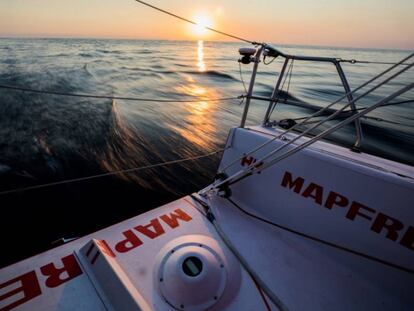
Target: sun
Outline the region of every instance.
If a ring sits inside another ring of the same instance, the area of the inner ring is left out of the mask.
[[[199,36],[203,36],[207,35],[209,31],[208,30],[206,27],[210,27],[210,29],[213,25],[211,18],[210,18],[205,14],[202,14],[195,16],[193,20],[198,25],[193,25],[193,29],[192,30],[195,35]]]

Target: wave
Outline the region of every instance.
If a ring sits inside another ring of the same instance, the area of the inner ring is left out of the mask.
[[[123,66],[119,68],[122,70],[125,70],[139,72],[144,74],[149,72],[155,74],[176,75],[177,73],[176,71],[168,70],[164,70],[148,68],[134,67]],[[165,68],[162,66],[157,66],[157,68]]]
[[[175,63],[174,66],[179,67],[188,68],[191,67],[185,64]]]
[[[133,53],[138,54],[154,54],[154,51],[149,49],[146,49],[142,50],[137,50],[133,51]]]
[[[118,55],[123,54],[125,53],[123,51],[115,50],[102,50],[99,49],[95,51],[100,53],[107,54],[114,54]]]
[[[2,175],[11,171],[12,169],[9,165],[3,164],[0,163],[0,175]]]
[[[88,69],[89,63],[85,63],[83,67],[83,68],[87,74],[94,78],[96,78],[94,74]]]
[[[78,56],[90,58],[90,57],[94,57],[92,54],[88,53],[79,53]]]
[[[23,171],[36,178],[37,182],[61,179],[65,176],[73,177],[74,173],[78,164],[70,165],[74,163],[90,162],[89,166],[93,167],[96,161],[95,154],[105,143],[105,133],[108,128],[108,116],[111,112],[111,101],[105,100],[94,101],[90,100],[60,97],[57,101],[56,97],[39,94],[12,93],[0,92],[0,99],[4,104],[0,106],[0,163],[9,167],[13,167],[16,174]],[[86,86],[88,82],[71,81],[55,78],[53,83],[41,75],[19,77],[21,85],[33,80],[39,81],[39,88],[45,88],[65,92],[70,92],[79,88],[78,82]],[[34,182],[24,177],[17,177],[25,184]],[[0,167],[1,174],[5,171]]]
[[[56,57],[70,57],[71,55],[72,54],[64,53],[58,53],[60,54],[56,54],[46,55],[42,57],[49,57],[51,58]]]
[[[17,64],[17,59],[13,58],[9,58],[9,59],[2,60],[0,63],[6,64],[9,65],[13,65]]]
[[[189,70],[191,71],[182,71],[182,73],[192,74],[196,75],[209,76],[217,78],[225,79],[230,80],[237,81],[239,80],[235,78],[229,74],[228,74],[213,70],[201,71]]]
[[[338,98],[344,95],[345,94],[344,90],[324,88],[311,87],[313,88],[307,87],[303,87],[302,89],[303,93],[313,96],[317,98],[325,98],[327,99]]]

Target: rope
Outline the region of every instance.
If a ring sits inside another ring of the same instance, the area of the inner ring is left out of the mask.
[[[284,304],[282,300],[274,293],[270,289],[265,282],[263,282],[259,276],[255,273],[253,268],[249,264],[247,261],[233,244],[227,236],[223,230],[218,222],[214,218],[212,223],[221,238],[225,243],[232,251],[238,259],[242,265],[248,272],[252,279],[256,281],[270,299],[277,307],[281,311],[289,311],[288,307]]]
[[[209,98],[205,99],[201,98],[197,99],[188,99],[184,100],[164,99],[143,98],[129,97],[125,97],[105,95],[82,94],[61,92],[44,90],[33,89],[7,85],[0,85],[0,88],[18,91],[22,91],[41,94],[56,95],[61,96],[80,97],[85,98],[108,99],[115,100],[138,101],[158,102],[175,103],[180,103],[206,101],[219,101],[230,100],[241,99],[243,95],[235,97],[226,97],[209,99]]]
[[[166,14],[179,19],[186,22],[190,23],[194,25],[199,25],[199,24],[193,21],[175,14],[152,5],[143,1],[139,0],[134,0],[139,3]],[[221,31],[218,30],[210,27],[204,26],[204,28],[219,34],[235,39],[256,45],[259,45],[260,43],[253,41],[234,35]]]
[[[283,302],[267,285],[259,276],[231,241],[220,225],[216,218],[212,209],[209,205],[197,196],[193,194],[189,196],[200,205],[204,209],[202,210],[195,205],[185,199],[189,203],[195,207],[202,215],[206,217],[209,222],[213,225],[216,231],[226,245],[239,261],[249,275],[259,286],[269,298],[277,308],[281,311],[288,311],[288,308]]]
[[[265,65],[269,65],[278,57],[274,57],[268,62],[266,62],[266,55],[263,60],[263,64]]]
[[[261,297],[265,307],[267,311],[272,311],[272,310],[266,298],[265,294],[263,290],[258,283],[256,279],[254,279],[251,275],[251,278],[255,285]]]
[[[275,227],[294,234],[304,238],[306,238],[325,245],[359,256],[366,259],[398,269],[402,271],[414,274],[414,270],[400,265],[395,264],[391,262],[383,260],[379,258],[365,254],[343,246],[321,239],[304,233],[282,225],[273,222],[269,220],[256,215],[244,209],[239,205],[235,202],[229,198],[226,199],[239,210],[245,214],[260,221],[268,224]]]
[[[206,154],[175,160],[139,167],[132,168],[121,170],[114,171],[106,173],[83,177],[54,182],[27,187],[3,191],[0,192],[0,196],[3,195],[33,190],[61,185],[66,184],[79,182],[105,177],[122,174],[135,172],[153,168],[161,167],[185,162],[197,160],[203,158],[209,157],[225,150],[226,149],[220,149]]]

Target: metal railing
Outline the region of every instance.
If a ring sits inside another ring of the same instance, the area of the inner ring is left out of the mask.
[[[272,112],[278,102],[277,98],[281,91],[281,84],[286,75],[286,70],[289,63],[295,60],[325,63],[332,63],[335,67],[345,92],[345,96],[351,109],[351,113],[356,113],[357,111],[354,98],[345,74],[340,63],[340,59],[336,58],[322,57],[302,56],[285,54],[266,44],[262,44],[254,56],[254,65],[249,87],[244,110],[240,126],[244,128],[250,104],[253,94],[253,90],[258,68],[262,54],[264,54],[269,57],[283,57],[285,60],[274,88],[272,94],[263,122],[264,125],[269,124],[269,120]],[[354,122],[356,134],[356,138],[353,149],[358,151],[362,143],[363,136],[360,118],[356,118]]]
[[[368,114],[370,112],[378,108],[388,105],[390,101],[407,92],[414,88],[414,83],[411,82],[372,105],[354,113],[338,123],[329,127],[321,133],[302,143],[297,144],[296,142],[303,137],[313,129],[326,122],[334,118],[341,113],[354,102],[358,100],[389,82],[414,66],[414,63],[410,63],[405,68],[401,69],[379,82],[350,102],[313,126],[295,137],[283,143],[278,147],[268,152],[246,167],[239,170],[229,176],[226,175],[226,170],[237,163],[243,158],[252,154],[264,148],[277,139],[279,139],[292,130],[290,128],[255,147],[251,150],[227,164],[225,167],[221,168],[219,173],[224,173],[225,178],[216,180],[215,182],[198,193],[203,195],[215,189],[222,189],[264,170],[289,157],[303,149],[333,133],[347,125],[352,123]],[[414,57],[414,53],[411,54],[405,58],[358,87],[352,92],[354,92],[366,86],[381,77],[390,72],[398,66]],[[318,112],[319,113],[346,97],[347,93],[345,96],[340,98]],[[294,148],[288,149],[289,145]]]

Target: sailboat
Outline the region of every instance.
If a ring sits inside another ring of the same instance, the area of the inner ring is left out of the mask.
[[[414,168],[408,165],[361,152],[364,141],[361,118],[375,109],[391,103],[396,98],[414,87],[414,82],[404,85],[365,109],[357,109],[355,103],[412,67],[412,54],[352,91],[341,66],[341,59],[288,55],[263,42],[252,48],[239,49],[241,64],[254,64],[240,126],[230,130],[215,180],[207,187],[198,192],[7,267],[0,270],[0,310],[291,310],[412,310],[414,306]],[[286,69],[292,61],[331,63],[336,69],[344,89],[344,96],[298,123],[272,120],[278,103],[288,99],[280,97],[282,81],[288,73]],[[265,57],[285,59],[282,69],[276,77],[275,86],[261,125],[245,126],[251,100],[264,100],[253,93],[259,65]],[[323,139],[345,126],[355,127],[355,143],[350,148]],[[319,122],[304,130],[300,127],[311,119],[319,116]],[[333,104],[346,100],[341,109],[332,109]],[[328,124],[323,131],[313,134],[312,129]]]
[[[240,126],[230,129],[215,180],[204,189],[175,201],[81,238],[63,240],[63,245],[4,268],[0,270],[0,311],[17,310],[190,310],[414,310],[414,168],[409,165],[363,152],[364,136],[361,120],[377,108],[402,103],[393,101],[414,88],[414,83],[398,83],[396,88],[372,104],[357,109],[356,102],[364,101],[369,94],[413,68],[413,53],[352,90],[340,63],[356,61],[335,58],[286,54],[268,44],[255,42],[206,27],[210,30],[251,44],[255,47],[239,48],[240,64],[253,64],[249,87],[243,98],[245,104]],[[291,73],[290,69],[294,61],[330,64],[335,68],[344,91],[344,95],[299,121],[274,117],[280,103],[295,102],[283,94],[283,84]],[[260,63],[267,59],[283,59],[282,71],[274,73],[275,85],[270,98],[256,96],[253,92]],[[269,101],[261,124],[246,126],[251,100]],[[345,127],[354,127],[355,141],[350,147],[325,138]],[[86,95],[39,91],[10,86],[1,86],[6,89],[71,96]],[[135,1],[190,23],[194,22],[139,0]],[[89,95],[85,97],[108,98]]]

